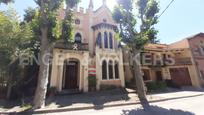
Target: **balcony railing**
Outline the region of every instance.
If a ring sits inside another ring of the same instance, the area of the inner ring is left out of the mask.
[[[168,60],[163,59],[163,62],[162,60],[157,62],[158,61],[154,62],[154,60],[152,60],[148,62],[147,61],[148,65],[146,65],[142,63],[143,66],[154,67],[160,67],[171,66],[175,66],[188,65],[192,65],[192,63],[191,58],[185,57],[187,58],[171,58],[174,60],[174,64],[173,62],[169,62]],[[160,63],[161,62],[163,63]]]
[[[87,43],[77,43],[63,42],[58,42],[57,44],[56,42],[55,48],[65,49],[69,50],[82,51],[88,51],[89,49],[89,47]]]
[[[192,63],[191,58],[175,58],[175,65],[192,65]]]

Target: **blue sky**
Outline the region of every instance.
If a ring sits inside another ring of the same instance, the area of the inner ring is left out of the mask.
[[[164,14],[160,17],[159,22],[156,26],[156,27],[159,31],[158,38],[159,38],[161,43],[165,43],[168,44],[179,40],[192,35],[200,32],[204,32],[204,0],[175,0],[175,1]],[[24,11],[27,7],[34,7],[36,6],[34,2],[33,1],[35,0],[15,0],[15,2],[12,6],[16,9],[20,16],[23,17]],[[170,2],[172,0],[160,0],[160,12],[162,12]],[[80,6],[87,8],[88,4],[89,4],[89,0],[81,0]],[[102,0],[93,0],[95,9],[99,7],[102,3]],[[113,7],[114,0],[107,0],[107,3],[110,9]],[[2,5],[0,7],[1,10],[5,10],[8,6]]]

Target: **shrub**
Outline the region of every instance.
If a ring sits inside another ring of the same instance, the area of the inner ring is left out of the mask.
[[[100,88],[102,90],[110,90],[117,89],[119,87],[112,85],[101,85]]]
[[[178,85],[172,80],[166,80],[166,83],[168,87],[180,89],[181,87]]]
[[[96,76],[89,76],[88,79],[88,84],[89,88],[88,86],[89,91],[96,91],[96,80],[97,82]]]
[[[89,75],[88,80],[89,87],[96,87],[96,80],[97,82],[96,76],[90,76]]]
[[[158,91],[165,90],[167,87],[166,82],[162,81],[158,81],[154,82],[156,81],[152,81],[150,82],[146,82],[146,86],[148,91],[152,92],[153,91]]]
[[[56,94],[57,92],[57,88],[55,87],[49,87],[47,91],[47,96],[52,96]]]

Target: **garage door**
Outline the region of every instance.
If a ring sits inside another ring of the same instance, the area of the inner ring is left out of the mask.
[[[173,68],[169,70],[171,71],[170,72],[172,80],[178,85],[181,86],[188,86],[192,85],[191,80],[189,73],[188,68]]]

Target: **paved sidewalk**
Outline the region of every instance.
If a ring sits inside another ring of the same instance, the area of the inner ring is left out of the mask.
[[[123,90],[113,90],[109,91],[104,91],[89,93],[71,95],[59,96],[52,97],[47,99],[45,108],[34,111],[34,113],[42,113],[55,112],[72,111],[76,110],[93,109],[99,110],[104,108],[105,107],[110,107],[127,105],[140,104],[140,102],[137,95],[136,95],[134,90],[127,90],[127,93]],[[157,94],[147,95],[147,97],[150,103],[156,102],[169,100],[176,99],[192,97],[200,96],[204,95],[204,91],[176,91],[178,92],[165,93]],[[20,108],[19,106],[15,106],[15,107],[3,112],[19,112],[25,110],[25,108]]]
[[[50,100],[51,103],[43,109],[36,110],[35,113],[40,113],[55,112],[70,111],[79,110],[90,109],[94,109],[98,110],[102,109],[106,107],[113,107],[118,106],[129,105],[140,104],[140,102],[137,95],[135,93],[131,93],[125,94],[123,92],[117,91],[112,91],[108,92],[92,93],[72,96],[66,96],[60,97],[62,96],[56,97],[54,100],[56,101]],[[204,92],[198,91],[178,91],[180,92],[165,93],[159,94],[147,95],[148,100],[150,103],[169,100],[175,99],[186,98],[190,97],[203,96],[204,94]],[[132,91],[130,92],[135,92],[133,91]]]

